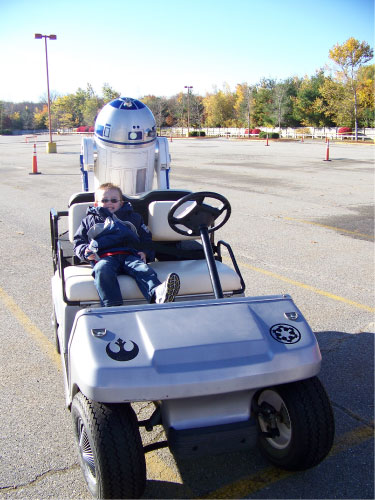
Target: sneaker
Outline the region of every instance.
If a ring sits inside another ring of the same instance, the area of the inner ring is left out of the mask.
[[[180,281],[179,276],[175,273],[171,273],[164,282],[155,288],[155,303],[161,304],[168,302],[174,302],[175,298],[179,292],[180,286]]]

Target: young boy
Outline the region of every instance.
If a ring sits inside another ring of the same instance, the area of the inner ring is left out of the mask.
[[[139,251],[139,245],[145,242],[150,242],[152,237],[140,214],[134,212],[132,205],[128,202],[124,203],[121,188],[110,183],[105,183],[100,186],[95,193],[95,206],[87,208],[87,214],[74,236],[74,250],[79,259],[89,261],[93,267],[93,273],[95,284],[102,306],[106,307],[122,305],[123,301],[117,277],[120,274],[126,274],[134,278],[141,292],[149,303],[156,303],[173,302],[179,290],[180,282],[178,275],[174,273],[169,274],[165,282],[161,283],[153,269],[146,264],[146,259],[153,260],[155,252],[149,251]],[[138,250],[133,247],[138,245]]]

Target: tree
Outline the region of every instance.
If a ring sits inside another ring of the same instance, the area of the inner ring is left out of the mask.
[[[358,101],[360,108],[360,116],[359,121],[363,127],[375,127],[375,105],[374,92],[375,70],[375,64],[361,67],[358,73]]]
[[[71,128],[80,126],[83,122],[83,115],[79,105],[80,95],[77,100],[76,94],[68,94],[68,95],[57,98],[51,107],[51,113],[53,116],[54,122],[54,126],[65,128]]]
[[[324,97],[322,90],[327,80],[324,74],[323,70],[318,70],[314,76],[310,77],[305,76],[298,89],[295,97],[292,98],[293,104],[293,117],[305,126],[315,126],[313,127],[329,126],[333,124],[332,117],[336,115],[336,112],[332,112],[335,105],[330,98],[330,103],[328,106],[328,96]],[[334,93],[332,94],[327,93],[334,98]],[[331,84],[332,80],[330,78],[329,83]]]
[[[1,133],[5,133],[7,134],[11,133],[12,127],[12,121],[9,115],[2,115],[1,120]]]
[[[207,127],[230,127],[236,124],[235,108],[234,107],[236,99],[236,95],[230,91],[229,86],[225,85],[223,90],[218,91],[214,94],[208,95],[203,99],[203,105],[205,110]]]
[[[180,102],[178,102],[178,95],[175,95],[166,100],[165,120],[165,124],[170,127],[176,125],[179,121],[179,117],[182,111],[182,98]],[[182,92],[180,96],[182,97]]]
[[[95,94],[91,85],[88,82],[86,90],[79,87],[75,94],[70,95],[71,99],[71,103],[68,105],[73,105],[75,109],[70,109],[73,118],[75,122],[74,126],[79,126],[83,124],[85,120],[84,119],[84,113],[86,104],[89,99],[92,99]]]
[[[296,77],[291,77],[279,82],[277,82],[274,88],[273,95],[274,93],[274,112],[277,116],[277,122],[280,130],[282,126],[287,127],[291,127],[301,124],[294,116],[293,110],[294,104],[293,100],[296,96],[301,83],[300,79]]]
[[[177,126],[182,127],[184,126],[185,109],[184,106],[184,94],[183,92],[179,92],[175,97],[174,99],[171,107],[172,115],[175,119]]]
[[[21,130],[23,127],[23,120],[22,120],[20,112],[16,111],[17,112],[12,113],[10,117],[11,118],[12,128],[13,130],[17,129]]]
[[[53,90],[50,90],[50,101],[51,105],[60,95],[57,91]],[[48,96],[47,92],[44,92],[39,98],[39,103],[48,105]]]
[[[103,107],[103,103],[102,99],[98,98],[96,95],[85,100],[83,107],[83,124],[89,126],[93,126],[99,111]]]
[[[357,140],[358,136],[358,71],[364,64],[373,58],[373,51],[370,46],[370,45],[365,42],[360,42],[351,36],[343,45],[336,44],[329,52],[329,57],[341,68],[342,72],[343,82],[349,86],[352,95],[354,106],[355,140]]]
[[[51,107],[51,112],[55,127],[71,128],[83,125],[92,126],[99,111],[103,104],[103,100],[97,96],[91,84],[87,83],[86,89],[78,88],[75,94],[70,94],[58,97],[53,103]]]
[[[327,118],[333,121],[336,126],[344,126],[353,127],[354,109],[352,95],[347,85],[343,85],[342,82],[330,78],[325,78],[324,82],[320,88],[321,97],[316,99],[312,104],[310,108],[313,115],[316,111],[317,116],[324,113]]]
[[[41,110],[37,108],[35,109],[34,114],[34,118],[33,122],[34,128],[39,129],[44,129],[48,128],[48,109],[47,104],[44,104]]]
[[[185,126],[189,125],[188,124],[188,113],[189,115],[189,123],[191,127],[196,128],[201,128],[203,119],[204,111],[203,101],[202,97],[196,95],[189,91],[189,94],[182,93],[182,101],[184,121]]]
[[[252,114],[252,118],[254,122],[257,126],[274,126],[277,121],[276,117],[273,111],[275,106],[274,101],[274,96],[273,94],[275,86],[275,80],[271,79],[262,79],[258,85],[257,83],[254,93],[254,104]]]
[[[5,109],[4,104],[1,100],[0,102],[0,133],[2,133],[3,127],[3,122],[6,115],[5,114]]]
[[[26,105],[25,105],[23,110],[22,110],[20,114],[24,129],[31,129],[33,125],[33,112],[30,106]]]
[[[252,89],[246,82],[241,84],[237,84],[236,89],[236,98],[234,106],[236,121],[236,125],[240,127],[248,127],[248,133],[250,134],[251,111],[252,105]]]
[[[142,97],[141,101],[150,109],[154,116],[156,124],[156,127],[160,130],[164,123],[165,114],[166,108],[166,103],[164,98],[153,96],[155,95],[150,95]]]
[[[120,97],[120,93],[112,88],[106,81],[103,85],[102,90],[103,100],[104,104],[105,104],[119,97]]]
[[[193,127],[198,128],[200,129],[202,126],[204,114],[204,110],[203,99],[201,96],[197,95],[191,94],[190,99],[190,121]]]

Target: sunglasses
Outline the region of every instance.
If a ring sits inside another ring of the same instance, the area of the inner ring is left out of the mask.
[[[120,202],[121,200],[114,198],[109,199],[105,198],[104,197],[101,201],[101,203],[105,204],[109,202],[114,203],[112,204]]]

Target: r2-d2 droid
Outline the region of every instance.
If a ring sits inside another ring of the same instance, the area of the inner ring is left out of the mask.
[[[99,113],[96,120],[94,138],[83,138],[81,148],[81,167],[84,191],[94,191],[103,183],[110,182],[121,187],[124,194],[133,195],[155,189],[169,189],[170,154],[167,138],[163,137],[157,137],[155,119],[149,108],[139,100],[126,97],[120,97],[106,104]]]

